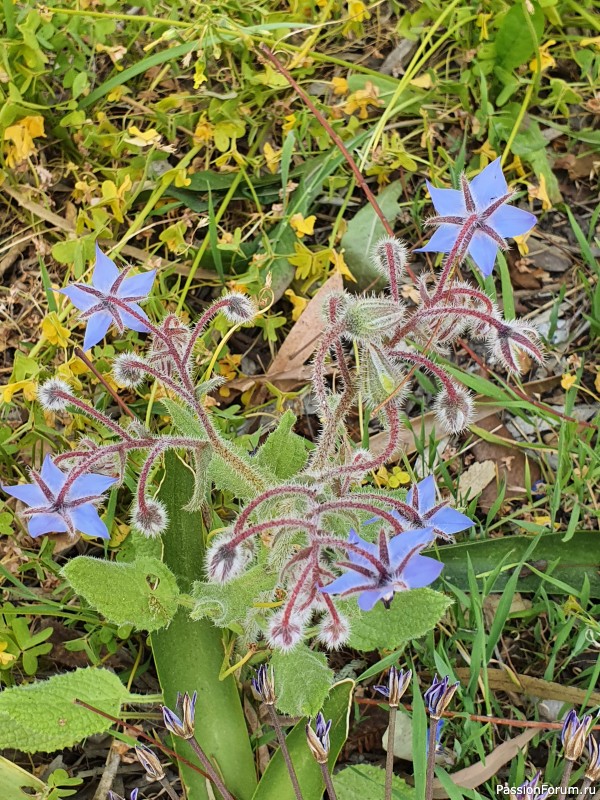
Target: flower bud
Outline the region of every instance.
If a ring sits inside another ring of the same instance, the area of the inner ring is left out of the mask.
[[[563,750],[565,758],[570,761],[577,761],[581,756],[583,752],[589,727],[592,720],[592,715],[584,715],[580,721],[575,711],[572,708],[564,719],[561,735],[561,741],[563,745]]]
[[[119,354],[115,359],[113,365],[113,374],[116,382],[121,386],[133,389],[137,388],[144,380],[146,376],[144,359],[132,352]]]
[[[163,779],[165,775],[160,761],[154,752],[149,748],[143,745],[139,744],[135,746],[136,756],[146,772],[147,778],[151,781],[159,781]]]
[[[268,632],[268,640],[270,646],[283,652],[289,652],[301,642],[303,637],[304,632],[306,615],[295,613],[292,615],[288,613],[286,607],[279,612],[273,614],[270,620]]]
[[[402,367],[384,354],[380,349],[373,345],[365,345],[361,350],[361,359],[360,382],[361,392],[367,405],[372,409],[386,402],[390,397],[406,379],[406,375]],[[399,405],[405,392],[401,390],[394,397],[394,402]]]
[[[144,498],[143,503],[139,503],[134,504],[131,514],[131,523],[138,531],[148,537],[154,537],[160,535],[168,527],[168,514],[165,507],[162,502],[149,498]]]
[[[37,395],[40,403],[45,410],[55,412],[59,412],[65,410],[69,404],[70,399],[73,395],[71,388],[65,381],[57,378],[52,378],[39,386]]]
[[[229,321],[236,324],[252,321],[257,313],[257,309],[251,298],[239,292],[231,292],[223,298],[227,300],[227,305],[222,308],[222,312]]]
[[[332,650],[338,649],[347,642],[350,634],[350,625],[348,619],[337,612],[336,616],[329,615],[323,619],[319,626],[317,638],[327,649]]]
[[[590,735],[587,740],[587,744],[589,755],[589,761],[585,773],[585,777],[593,783],[600,782],[600,745],[595,737]]]
[[[402,671],[398,671],[396,667],[392,666],[389,671],[388,676],[388,682],[387,686],[383,685],[378,685],[373,688],[386,697],[390,706],[397,708],[403,695],[406,691],[412,677],[412,670]]]
[[[424,698],[427,704],[431,718],[436,719],[440,719],[453,697],[460,683],[449,684],[448,675],[441,679],[435,674],[432,685],[424,692]]]
[[[329,736],[332,720],[325,721],[323,714],[319,712],[316,718],[316,729],[313,730],[309,721],[306,727],[307,742],[312,755],[319,764],[327,764],[330,748],[330,740]]]
[[[347,335],[352,339],[366,343],[381,341],[385,337],[391,335],[396,327],[401,323],[405,315],[405,308],[397,302],[383,298],[373,297],[369,298],[359,298],[349,304],[344,317]]]
[[[274,673],[272,667],[269,668],[265,665],[260,665],[258,669],[255,678],[252,679],[252,685],[256,692],[260,697],[263,703],[267,705],[274,705],[276,698],[274,680]]]
[[[544,357],[539,345],[539,334],[534,327],[519,320],[511,320],[494,329],[494,333],[491,338],[491,349],[493,357],[504,366],[508,372],[522,373],[524,369],[523,355],[528,356],[538,363],[543,365]]]
[[[229,541],[230,535],[226,534],[221,536],[209,546],[206,556],[208,574],[211,580],[217,583],[226,583],[242,573],[246,566],[252,558],[253,553],[251,542],[246,542],[242,545],[232,546]]]
[[[163,716],[165,727],[175,736],[185,739],[193,738],[195,726],[195,706],[197,699],[197,691],[191,696],[186,692],[182,695],[178,692],[176,706],[177,714],[165,706],[162,707]]]
[[[456,434],[459,433],[467,427],[472,419],[473,415],[473,401],[470,394],[464,389],[456,384],[454,384],[451,389],[445,387],[438,393],[434,405],[434,409],[436,417],[447,432]]]
[[[395,282],[397,286],[404,273],[406,264],[408,259],[408,252],[406,247],[402,242],[391,236],[387,236],[379,240],[373,251],[373,261],[376,268],[390,283]]]

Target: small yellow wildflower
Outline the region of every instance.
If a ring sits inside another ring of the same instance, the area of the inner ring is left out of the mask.
[[[366,81],[364,89],[360,89],[349,95],[344,108],[345,113],[350,115],[357,111],[360,119],[367,119],[369,115],[369,106],[375,107],[379,107],[383,104],[379,98],[379,89],[370,81]]]
[[[567,374],[562,375],[561,383],[561,387],[566,391],[567,391],[574,386],[577,380],[577,376],[573,374]]]
[[[289,299],[293,306],[292,315],[292,321],[296,322],[299,318],[309,302],[306,298],[296,295],[292,289],[287,289],[285,294]]]
[[[12,382],[4,386],[0,387],[3,402],[9,404],[12,400],[14,395],[20,391],[23,391],[24,398],[28,401],[32,401],[36,399],[37,395],[37,383],[29,378],[21,381]]]
[[[33,140],[36,138],[45,137],[44,126],[44,118],[39,115],[25,117],[5,129],[4,136],[4,142],[7,143],[6,152],[6,163],[9,168],[13,168],[23,162],[30,156],[36,152],[36,146]]]
[[[195,145],[209,144],[214,139],[214,126],[207,119],[203,117],[198,122],[193,134],[193,141]]]
[[[356,278],[352,274],[344,258],[343,253],[331,250],[330,261],[334,268],[335,272],[339,273],[348,280],[353,282],[357,282]]]
[[[335,76],[331,82],[333,89],[334,95],[338,96],[342,96],[348,94],[349,88],[347,79],[340,77]]]
[[[276,174],[281,157],[281,150],[275,150],[269,142],[266,142],[263,148],[263,155],[264,153],[267,168],[271,174]]]
[[[71,339],[71,334],[68,328],[62,325],[56,312],[50,312],[41,323],[42,333],[44,337],[50,344],[62,347],[66,347]]]
[[[539,48],[541,71],[544,71],[557,65],[553,56],[549,52],[550,47],[556,44],[556,40],[549,40]],[[529,67],[532,72],[538,71],[538,62],[536,56],[529,62]]]
[[[552,208],[552,202],[549,197],[547,190],[545,176],[540,173],[539,180],[539,186],[537,187],[531,184],[527,185],[529,199],[537,199],[541,201],[543,210],[548,210]]]
[[[8,645],[9,644],[5,641],[0,643],[0,665],[4,667],[5,666],[9,666],[16,658],[13,654],[6,652]]]
[[[160,141],[161,136],[156,129],[150,128],[144,131],[140,130],[137,126],[131,125],[126,132],[130,135],[125,137],[125,142],[140,147],[147,147],[156,144]]]
[[[311,215],[305,218],[300,212],[292,216],[290,220],[290,225],[293,229],[298,237],[301,238],[305,235],[312,235],[314,232],[314,225],[316,221],[316,215]]]

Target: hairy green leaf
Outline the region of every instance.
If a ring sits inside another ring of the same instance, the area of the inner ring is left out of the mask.
[[[383,797],[385,786],[385,771],[379,767],[368,764],[358,764],[344,768],[334,776],[334,786],[339,800],[366,800],[370,798]],[[407,785],[405,781],[394,775],[392,783],[392,800],[416,800],[416,794],[414,788]]]
[[[439,592],[426,588],[396,593],[389,609],[378,603],[370,612],[358,612],[356,616],[352,616],[350,646],[358,650],[367,651],[378,649],[395,649],[403,642],[422,636],[435,627],[453,601]]]
[[[174,575],[160,560],[153,558],[140,558],[133,562],[115,562],[83,556],[79,556],[70,561],[62,570],[63,575],[78,594],[84,598],[108,620],[117,624],[129,623],[142,630],[153,631],[168,625],[177,610],[179,592]]]
[[[285,480],[291,478],[303,468],[307,460],[308,454],[307,441],[302,437],[294,433],[292,429],[296,421],[296,416],[288,409],[281,418],[277,427],[269,436],[255,457],[255,461],[259,466],[269,470],[280,480]]]
[[[256,566],[241,576],[225,584],[198,582],[194,583],[192,592],[196,602],[191,615],[192,619],[198,619],[209,616],[218,627],[227,627],[233,624],[239,624],[245,619],[249,609],[260,593],[274,588],[278,576],[266,571],[263,566]]]
[[[87,668],[53,677],[48,680],[6,689],[0,695],[0,748],[12,748],[29,753],[40,752],[51,752],[72,746],[87,737],[108,730],[112,723],[104,717],[75,704],[77,698],[114,717],[119,714],[121,705],[130,695],[115,673],[103,669]]]
[[[276,678],[277,706],[282,713],[292,716],[299,715],[313,716],[320,710],[333,682],[333,671],[328,667],[326,656],[322,653],[313,651],[304,645],[298,645],[293,651],[286,653],[274,651],[271,662]]]
[[[32,796],[29,792],[25,793],[24,789],[34,789],[38,795],[46,789],[46,785],[38,778],[22,769],[20,766],[0,756],[0,797],[7,798],[10,800],[31,800]]]

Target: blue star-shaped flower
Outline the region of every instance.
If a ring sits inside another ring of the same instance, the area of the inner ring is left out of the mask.
[[[432,527],[434,536],[447,540],[451,540],[455,534],[473,526],[474,522],[468,517],[450,506],[445,502],[436,502],[436,484],[433,476],[428,476],[412,487],[408,493],[406,503],[419,514],[423,527]],[[401,512],[395,510],[391,513],[402,522],[411,525],[413,521],[403,516]]]
[[[324,593],[344,596],[359,593],[358,605],[364,611],[370,611],[380,599],[387,608],[396,592],[427,586],[437,579],[443,567],[442,562],[418,554],[431,542],[433,537],[432,528],[407,531],[388,539],[382,530],[377,544],[368,543],[351,530],[349,537],[348,561],[338,565],[346,571],[331,583],[321,589]]]
[[[512,237],[524,234],[536,224],[536,217],[531,213],[515,207],[506,205],[514,195],[509,190],[498,159],[490,164],[470,182],[461,176],[461,189],[439,189],[427,184],[437,215],[426,222],[439,227],[425,246],[418,248],[415,252],[432,252],[451,253],[461,261],[468,253],[484,276],[490,275],[493,269],[498,249],[506,249],[505,237]]]
[[[101,495],[118,479],[99,474],[91,473],[79,475],[65,490],[65,485],[69,476],[53,463],[51,457],[47,454],[40,472],[31,471],[33,483],[2,487],[4,491],[29,506],[23,513],[28,522],[29,534],[34,538],[46,533],[57,532],[66,532],[73,536],[77,530],[89,536],[109,539],[109,534],[106,526],[99,516],[95,504],[102,499]]]
[[[75,283],[61,290],[81,312],[81,318],[88,321],[82,349],[87,350],[102,340],[113,322],[121,334],[126,328],[141,332],[148,332],[149,319],[138,303],[147,297],[151,289],[156,270],[128,278],[126,277],[128,270],[119,271],[112,260],[105,255],[96,243],[96,260],[91,284]]]

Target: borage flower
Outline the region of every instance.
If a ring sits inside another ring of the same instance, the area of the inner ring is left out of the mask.
[[[40,472],[31,469],[33,483],[2,487],[4,491],[29,506],[22,514],[27,521],[30,536],[34,537],[53,532],[66,532],[73,536],[77,530],[89,536],[109,539],[109,533],[105,524],[99,517],[95,504],[102,500],[102,494],[118,479],[95,473],[83,473],[71,481],[69,476],[53,463],[51,457],[46,455]]]
[[[420,516],[423,526],[431,526],[434,536],[451,541],[455,534],[473,526],[474,522],[470,518],[448,505],[448,501],[436,502],[436,485],[434,477],[430,475],[412,487],[408,493],[406,503]],[[401,521],[410,524],[411,520],[404,517],[400,511],[395,510],[391,513]]]
[[[345,571],[343,575],[321,589],[324,593],[344,596],[359,593],[358,605],[364,611],[370,611],[380,599],[388,608],[395,593],[429,585],[437,579],[443,567],[441,562],[418,554],[433,540],[433,528],[426,528],[401,533],[388,540],[385,532],[381,530],[377,544],[368,543],[351,530],[348,541],[350,546],[347,550],[349,561],[338,564]]]
[[[91,284],[75,283],[61,290],[81,312],[80,317],[88,322],[82,349],[87,350],[102,340],[113,322],[121,334],[126,328],[141,332],[148,332],[149,319],[138,303],[147,298],[156,274],[156,269],[130,278],[126,277],[128,269],[119,272],[113,261],[104,254],[96,243],[96,260]]]
[[[509,190],[498,158],[490,164],[470,182],[461,175],[461,189],[437,189],[427,182],[431,198],[438,215],[428,220],[426,224],[437,226],[437,230],[425,246],[418,248],[415,252],[429,252],[452,253],[452,258],[460,261],[468,254],[484,276],[490,275],[493,269],[498,249],[507,249],[505,237],[513,237],[524,234],[534,226],[536,218],[532,213],[506,204],[514,197]]]

